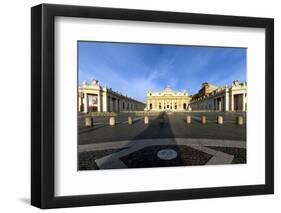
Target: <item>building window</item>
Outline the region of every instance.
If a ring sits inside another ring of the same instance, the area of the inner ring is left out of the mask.
[[[149,105],[150,111],[152,108],[152,104]]]
[[[125,103],[123,101],[123,107],[122,105],[124,111],[125,107]]]
[[[184,109],[186,109],[186,103],[184,103],[183,106]]]

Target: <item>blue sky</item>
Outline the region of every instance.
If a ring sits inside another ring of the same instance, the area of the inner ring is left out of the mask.
[[[223,86],[228,85],[234,80],[246,81],[246,48],[224,48],[212,47],[190,46],[167,45],[155,44],[146,44],[99,42],[92,42],[78,41],[78,73],[79,83],[85,80],[90,82],[94,79],[98,79],[102,86],[111,87],[113,90],[121,92],[138,100],[145,102],[146,92],[150,89],[154,91],[159,91],[164,89],[167,85],[171,86],[173,90],[181,90],[186,89],[190,94],[194,94],[200,89],[203,82],[208,82]]]

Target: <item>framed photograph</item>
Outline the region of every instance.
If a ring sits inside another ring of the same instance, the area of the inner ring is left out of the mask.
[[[32,132],[31,147],[31,204],[40,208],[52,208],[175,200],[249,195],[270,194],[274,191],[274,20],[270,18],[245,17],[156,11],[43,4],[31,8],[31,91]]]

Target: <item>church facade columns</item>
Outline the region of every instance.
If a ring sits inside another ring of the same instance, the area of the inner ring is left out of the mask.
[[[149,91],[147,94],[147,110],[158,111],[182,111],[186,110],[190,100],[191,99],[186,90],[180,91],[173,91],[170,87],[166,87],[164,90],[156,92]],[[151,109],[150,105],[152,102],[153,107]],[[186,109],[183,108],[185,102],[186,106]]]

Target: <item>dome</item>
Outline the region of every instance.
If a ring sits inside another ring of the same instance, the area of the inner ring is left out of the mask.
[[[172,92],[172,90],[170,86],[168,85],[167,85],[164,90],[166,92]]]

